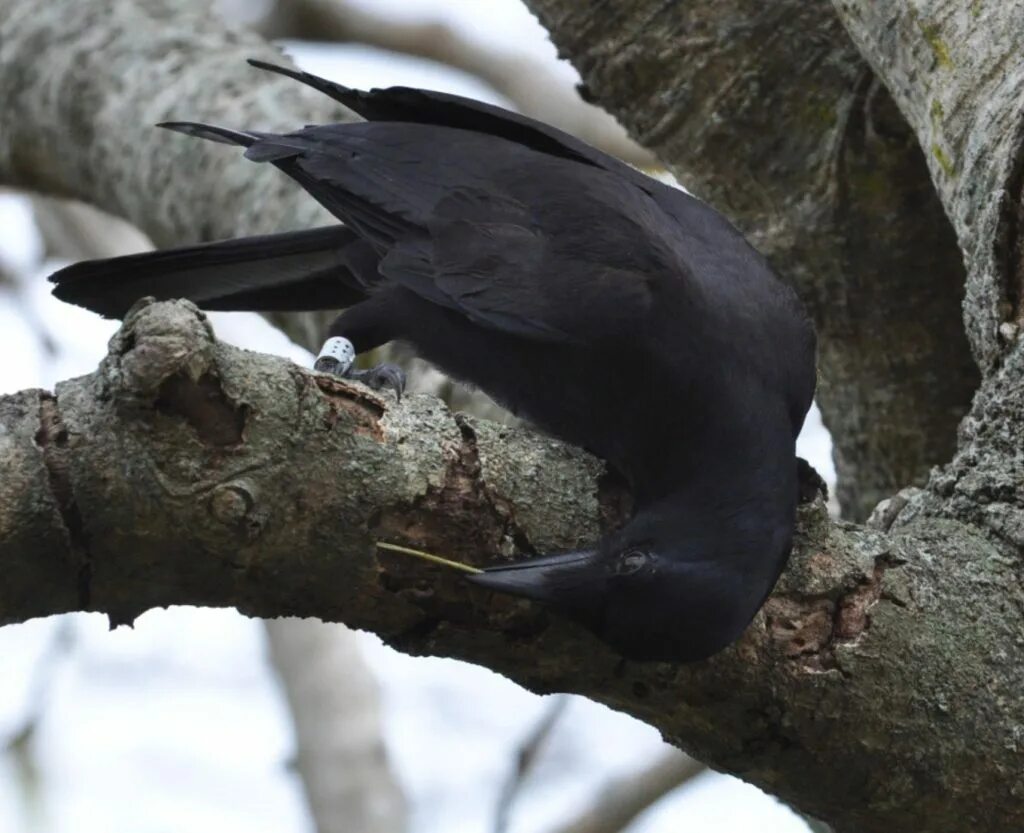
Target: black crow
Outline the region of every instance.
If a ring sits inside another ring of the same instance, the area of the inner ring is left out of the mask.
[[[798,299],[732,225],[704,202],[637,171],[563,132],[520,115],[456,96],[410,88],[356,91],[304,73],[255,61],[253,65],[307,82],[365,117],[365,122],[309,126],[284,135],[175,121],[164,128],[243,147],[248,160],[271,163],[298,182],[345,225],[245,239],[73,265],[54,275],[56,297],[118,317],[140,296],[187,297],[210,309],[279,310],[348,307],[331,326],[317,367],[401,392],[405,377],[392,365],[353,372],[353,355],[400,338],[444,371],[479,387],[550,434],[602,456],[629,480],[636,510],[625,526],[590,549],[495,566],[469,578],[481,586],[543,602],[579,621],[629,659],[687,661],[705,658],[737,639],[772,589],[790,551],[798,489],[794,443],[815,391],[815,333]]]

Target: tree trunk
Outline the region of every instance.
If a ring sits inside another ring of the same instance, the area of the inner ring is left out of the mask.
[[[818,401],[834,442],[840,504],[845,516],[863,520],[881,499],[908,484],[924,485],[930,467],[949,459],[954,449],[956,428],[979,381],[959,319],[965,273],[954,234],[933,191],[920,147],[886,91],[857,52],[828,5],[797,0],[700,0],[684,3],[639,0],[610,9],[595,0],[529,0],[561,50],[581,70],[587,95],[608,108],[673,170],[687,187],[732,217],[796,287],[815,319],[820,343]]]

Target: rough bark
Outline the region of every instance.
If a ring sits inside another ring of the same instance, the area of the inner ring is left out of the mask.
[[[930,176],[955,229],[968,266],[966,324],[976,358],[988,370],[1000,363],[1007,342],[1016,339],[1024,317],[1021,305],[1024,282],[1019,233],[1024,165],[1024,64],[1021,60],[1024,2],[1017,0],[995,3],[944,0],[900,0],[884,4],[853,0],[833,0],[834,7],[860,51],[877,69],[925,150]]]
[[[955,429],[979,380],[959,321],[964,271],[954,236],[931,187],[926,165],[915,138],[825,3],[711,0],[683,3],[642,0],[610,8],[594,0],[528,0],[561,50],[581,71],[588,95],[609,109],[693,191],[730,215],[796,286],[814,316],[820,341],[818,402],[834,440],[840,504],[846,516],[862,520],[877,502],[908,483],[923,483],[931,466],[947,460],[955,447]]]
[[[185,301],[141,306],[129,316],[97,373],[60,384],[55,395],[33,390],[0,400],[0,452],[6,477],[0,485],[0,623],[80,609],[105,611],[114,623],[129,622],[149,607],[176,604],[234,606],[248,614],[313,616],[375,631],[402,651],[450,655],[484,663],[536,691],[573,690],[638,716],[698,758],[758,784],[843,831],[882,831],[909,822],[922,831],[959,831],[985,824],[1008,830],[1024,824],[1024,806],[1017,782],[1024,671],[1020,646],[1024,602],[1013,559],[978,527],[930,513],[903,514],[890,532],[830,523],[820,500],[801,510],[798,547],[778,589],[739,643],[709,662],[688,666],[626,664],[579,629],[524,603],[475,591],[455,577],[373,549],[375,539],[403,540],[474,563],[517,554],[570,548],[597,537],[622,500],[602,478],[603,466],[583,453],[526,431],[455,417],[433,398],[417,396],[401,403],[272,358],[216,344],[202,315]]]
[[[598,534],[618,503],[594,459],[528,432],[454,417],[433,399],[414,397],[401,405],[276,360],[216,345],[196,310],[182,303],[142,306],[126,322],[98,373],[59,385],[55,396],[33,390],[0,400],[0,561],[0,621],[14,621],[69,609],[106,610],[116,624],[164,603],[231,605],[253,615],[313,615],[376,631],[403,650],[451,655],[481,662],[538,691],[573,690],[634,714],[700,759],[758,784],[844,833],[913,829],[928,833],[1024,828],[1024,801],[1019,780],[1024,600],[1019,575],[1024,542],[1024,349],[1018,339],[1001,343],[962,429],[958,454],[921,489],[899,493],[866,528],[830,523],[820,502],[801,509],[797,549],[779,587],[740,642],[709,662],[683,667],[624,663],[577,629],[525,604],[471,591],[456,578],[375,554],[372,539],[394,537],[470,561],[571,547]],[[203,102],[186,115],[212,115],[214,80],[235,73],[233,48],[254,51],[246,37],[174,28],[182,18],[154,17],[147,3],[106,3],[101,27],[90,30],[89,2],[51,4],[70,23],[48,23],[5,0],[0,7],[0,91],[14,126],[0,134],[0,177],[96,199],[165,235],[163,242],[214,226],[236,233],[262,227],[253,200],[280,186],[252,170],[245,181],[203,148],[195,158],[211,160],[198,178],[175,177],[162,146],[131,126],[172,114],[156,90],[180,72],[181,92]],[[759,74],[762,63],[776,68],[779,85],[796,76],[795,44],[815,30],[803,75],[811,94],[823,78],[848,79],[850,54],[833,19],[806,18],[825,7],[753,14],[753,4],[630,4],[585,17],[589,4],[547,1],[545,18],[579,60],[592,91],[606,97],[671,161],[707,156],[708,183],[729,183],[724,165],[772,176],[782,232],[761,235],[776,254],[808,252],[796,276],[844,262],[840,243],[795,242],[822,231],[810,187],[806,223],[779,183],[800,184],[801,159],[828,180],[818,133],[789,139],[769,130],[768,112],[785,124],[793,104]],[[956,366],[948,346],[925,325],[919,362],[876,377],[899,401],[906,373],[938,374],[936,354]],[[911,272],[891,274],[878,304],[887,308],[916,278]],[[274,96],[259,87],[222,105],[276,109]],[[717,37],[683,39],[701,8]],[[963,188],[939,191],[953,217],[959,201],[985,197]],[[877,211],[894,223],[914,211],[885,196]],[[865,235],[871,212],[859,202],[845,220]],[[846,296],[860,298],[868,274],[844,273]],[[724,50],[746,69],[716,74],[713,58]],[[976,245],[996,249],[997,231],[1016,239],[1013,216]],[[848,93],[808,99],[857,113]],[[84,48],[71,35],[83,27],[110,39]],[[1008,261],[997,275],[972,273],[970,280],[1008,279],[1016,266]],[[194,42],[213,54],[203,64],[184,59]],[[925,390],[919,404],[932,407],[946,396],[937,374],[935,400]],[[924,295],[916,318],[931,326],[937,320]],[[934,296],[956,295],[949,283],[932,276]],[[891,362],[915,347],[893,337]],[[736,178],[725,204],[745,204]],[[931,437],[923,416],[906,413],[910,423]],[[920,193],[884,180],[882,192]],[[32,67],[47,81],[30,95]],[[693,55],[705,61],[702,72],[684,71]],[[759,121],[751,103],[759,90],[765,103]],[[901,418],[896,408],[875,414],[879,422]],[[837,308],[866,327],[849,302]],[[176,161],[179,173],[189,164],[183,144]],[[216,182],[224,169],[226,196]]]

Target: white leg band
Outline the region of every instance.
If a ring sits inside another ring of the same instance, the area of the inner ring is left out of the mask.
[[[331,371],[339,375],[346,373],[353,363],[356,354],[353,343],[344,337],[332,337],[326,341],[317,357],[314,367],[319,367],[322,359],[329,360],[322,363],[326,365],[335,364]]]

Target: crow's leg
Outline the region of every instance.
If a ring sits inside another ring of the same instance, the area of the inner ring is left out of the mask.
[[[353,365],[357,353],[371,350],[393,339],[397,334],[394,329],[394,305],[389,293],[385,291],[371,296],[365,301],[345,310],[330,326],[327,338],[314,365],[314,369],[361,382],[376,390],[391,388],[399,400],[405,388],[405,372],[394,364],[383,364],[364,370],[355,369]]]

